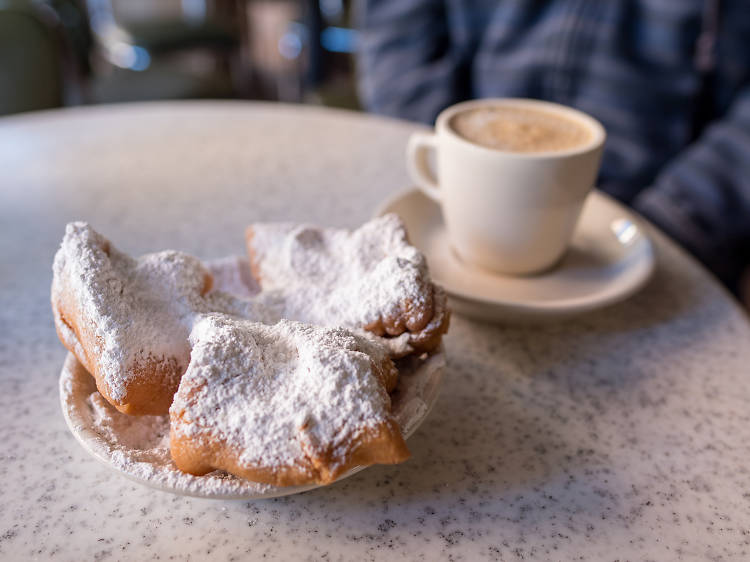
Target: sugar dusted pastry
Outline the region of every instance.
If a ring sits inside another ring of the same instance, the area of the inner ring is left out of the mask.
[[[190,350],[187,338],[190,330],[192,315],[198,301],[211,287],[211,277],[198,260],[178,252],[162,252],[148,255],[136,260],[119,251],[105,238],[85,223],[72,223],[67,226],[62,244],[56,255],[53,268],[52,303],[56,327],[61,340],[95,378],[100,393],[120,411],[130,414],[154,414],[166,412],[189,360]]]
[[[166,251],[146,255],[135,259],[117,250],[108,240],[84,222],[67,224],[63,241],[54,259],[51,298],[56,328],[62,342],[94,377],[101,394],[121,412],[129,414],[166,414],[190,358],[189,334],[196,315],[214,310],[246,315],[254,314],[252,305],[219,292],[210,293],[212,277],[198,259],[180,252]]]
[[[170,447],[172,458],[181,470],[198,475],[221,469],[250,480],[284,486],[314,483],[328,483],[356,465],[403,462],[409,455],[399,428],[390,413],[390,399],[386,391],[396,385],[397,371],[382,347],[343,329],[328,329],[285,320],[271,326],[221,315],[207,315],[197,322],[189,336],[193,347],[191,360],[170,410]]]
[[[392,415],[389,393],[395,389],[399,373],[390,358],[436,348],[449,323],[444,294],[431,283],[423,255],[408,244],[401,222],[393,216],[375,220],[352,232],[285,225],[254,225],[247,234],[253,269],[262,286],[250,284],[247,265],[236,258],[213,263],[211,272],[195,257],[169,250],[132,259],[85,223],[70,223],[54,262],[51,301],[59,338],[94,378],[101,396],[124,414],[170,414],[170,452],[177,467],[198,476],[219,468],[257,482],[279,485],[329,483],[356,465],[403,462],[409,455],[400,429]],[[212,272],[219,285],[233,293],[214,289]]]
[[[283,223],[255,223],[247,229],[246,238],[252,271],[262,288],[266,304],[277,309],[278,316],[321,325],[365,329],[379,336],[394,337],[407,333],[407,340],[413,351],[427,351],[437,347],[448,327],[449,318],[445,294],[431,282],[425,258],[416,248],[409,244],[404,226],[398,216],[390,214],[370,221],[354,231]]]

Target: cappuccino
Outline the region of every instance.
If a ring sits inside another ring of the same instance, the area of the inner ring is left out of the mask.
[[[569,118],[541,109],[525,107],[501,106],[489,106],[466,110],[455,115],[450,122],[450,126],[458,135],[471,142],[492,149],[513,152],[551,152],[568,150],[583,146],[592,140],[592,132],[585,126]]]
[[[424,194],[440,204],[451,246],[464,262],[506,275],[527,275],[543,271],[557,263],[567,248],[587,196],[595,183],[606,134],[600,123],[582,112],[557,104],[536,100],[507,98],[474,100],[460,103],[445,109],[437,116],[434,133],[414,132],[407,146],[407,164],[410,176]]]

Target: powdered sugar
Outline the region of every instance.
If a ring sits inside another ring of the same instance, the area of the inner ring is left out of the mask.
[[[113,248],[108,241],[84,223],[74,223],[69,225],[54,264],[53,302],[70,292],[95,330],[97,360],[114,397],[123,395],[129,379],[129,366],[145,358],[179,357],[186,367],[191,355],[187,334],[196,326],[194,344],[212,339],[198,335],[207,321],[203,316],[215,311],[272,324],[285,314],[303,316],[302,292],[266,291],[258,295],[242,258],[228,258],[204,267],[196,258],[173,251],[151,254],[135,260]],[[274,464],[286,462],[295,451],[277,446],[294,426],[309,428],[296,446],[314,448],[325,442],[334,459],[344,454],[336,450],[346,437],[389,417],[389,398],[368,369],[370,355],[377,363],[387,355],[400,356],[410,351],[407,335],[386,339],[358,330],[349,331],[318,328],[284,320],[278,327],[254,324],[252,335],[259,353],[276,354],[271,365],[290,367],[283,374],[316,372],[323,379],[298,378],[297,397],[325,393],[328,409],[303,408],[280,387],[269,394],[281,401],[272,407],[296,412],[287,427],[272,428],[278,440],[258,448],[244,442],[248,463],[256,460],[252,451]],[[92,380],[71,356],[61,378],[61,395],[66,412],[80,411],[80,404],[73,405],[72,375],[83,376],[89,385],[86,424],[68,422],[79,438],[93,429],[99,450],[94,454],[130,476],[156,486],[197,495],[258,497],[298,491],[300,487],[285,490],[248,482],[218,471],[199,478],[178,471],[171,460],[166,435],[169,425],[167,416],[126,416],[116,411],[94,389]],[[314,299],[327,284],[333,283],[330,273],[341,264],[329,262],[330,251],[345,248],[332,241],[328,254],[300,262],[294,251],[298,265],[319,272],[313,277],[329,280],[314,286],[311,295],[319,319],[329,326],[336,318],[351,321],[356,317],[357,299],[361,300],[359,327],[380,306],[382,311],[400,307],[397,284],[402,282],[401,292],[420,302],[419,284],[428,282],[422,255],[408,245],[397,227],[378,237],[364,229],[361,239],[345,251],[344,260],[357,259],[359,272],[367,281],[357,287],[356,274],[349,275],[339,286],[343,307],[339,309]],[[393,413],[400,424],[411,431],[427,412],[424,400],[413,393],[403,398]],[[254,439],[261,431],[243,433],[245,419],[239,407],[230,408],[227,427],[240,431],[239,437]],[[65,322],[57,324],[62,337],[81,358],[86,356],[75,334]],[[217,404],[231,404],[232,393],[210,392]],[[271,414],[259,414],[256,427],[269,427]],[[208,270],[214,275],[214,289],[205,294]],[[206,357],[200,368],[213,369],[216,357]],[[349,399],[355,394],[367,397],[361,404]],[[396,285],[385,283],[393,275],[400,279]],[[202,419],[206,410],[192,412]],[[373,282],[379,289],[367,288]]]
[[[60,375],[60,395],[63,413],[70,429],[87,451],[115,470],[137,481],[162,490],[204,497],[248,499],[293,494],[317,486],[291,487],[278,487],[251,482],[218,470],[200,477],[184,473],[177,469],[170,457],[167,434],[169,425],[169,416],[129,416],[119,412],[105,401],[97,391],[92,378],[70,353]],[[444,353],[439,353],[425,358],[412,357],[399,361],[400,383],[392,396],[392,413],[406,437],[412,434],[428,414],[437,397],[444,366]]]
[[[187,367],[190,351],[187,340],[194,310],[199,306],[207,272],[196,258],[178,252],[168,251],[148,255],[136,260],[119,251],[87,224],[78,222],[68,224],[61,246],[55,257],[52,296],[53,303],[60,303],[69,294],[81,309],[80,316],[88,320],[98,346],[96,353],[100,373],[112,398],[119,401],[126,397],[127,386],[138,366],[150,361],[159,362],[172,360],[181,366]],[[176,381],[164,381],[168,386],[176,386]]]
[[[184,473],[175,466],[170,456],[168,434],[169,416],[129,416],[119,412],[105,401],[97,391],[92,378],[70,353],[60,376],[60,393],[63,412],[71,430],[89,452],[117,471],[142,483],[164,490],[196,496],[230,498],[234,497],[249,498],[271,497],[299,492],[316,486],[290,487],[278,487],[252,482],[218,471],[199,477]],[[398,386],[391,396],[392,404],[391,412],[406,437],[414,432],[427,415],[437,396],[443,372],[444,354],[438,353],[425,358],[412,356],[398,361],[399,375]],[[231,284],[228,280],[245,278],[247,273],[241,270],[248,265],[240,258],[227,258],[216,263],[210,261],[205,265],[212,273],[218,268],[225,268],[225,274],[215,277],[216,288],[230,290]],[[364,333],[362,337],[368,337],[379,343],[383,340]]]
[[[343,329],[329,329],[283,320],[273,326],[236,319],[222,315],[208,315],[197,322],[189,338],[193,346],[191,362],[170,410],[174,431],[192,438],[227,443],[240,453],[240,461],[244,466],[272,469],[299,464],[309,454],[330,455],[334,463],[344,461],[351,443],[363,430],[376,427],[390,418],[390,400],[375,371],[375,362],[389,361],[380,347]]]
[[[61,339],[83,359],[87,350],[95,357],[96,365],[88,365],[103,381],[109,397],[119,405],[127,401],[130,382],[145,364],[168,366],[158,372],[165,380],[155,381],[171,396],[190,359],[188,336],[198,315],[220,312],[271,324],[285,318],[331,327],[342,326],[358,330],[383,321],[385,328],[399,334],[412,324],[423,328],[433,311],[433,294],[424,256],[408,243],[403,225],[394,214],[368,222],[355,232],[280,224],[257,225],[253,228],[255,256],[264,271],[264,291],[258,294],[258,287],[243,262],[231,257],[215,265],[210,273],[197,258],[175,251],[158,252],[134,259],[119,251],[86,223],[69,223],[61,246],[55,257],[52,291],[53,307],[67,298],[80,307],[80,321],[92,329],[91,341],[81,342],[59,313],[55,315]],[[405,336],[381,341],[395,357],[411,352],[411,338]],[[215,285],[229,290],[215,289],[206,293],[211,272]]]
[[[171,459],[169,449],[169,416],[128,416],[117,411],[97,392],[93,391],[84,401],[91,418],[90,426],[99,436],[97,443],[107,457],[112,466],[134,478],[147,481],[155,485],[196,494],[212,494],[220,491],[224,494],[248,494],[261,493],[269,487],[256,483],[252,483],[218,471],[199,477],[184,473],[178,470]]]
[[[217,290],[242,298],[248,299],[260,292],[260,287],[251,274],[248,261],[244,258],[239,256],[230,256],[209,261],[204,264],[213,277],[213,287]]]
[[[169,419],[165,416],[156,416],[146,415],[142,416],[114,415],[111,406],[97,391],[88,396],[87,402],[93,415],[94,424],[99,430],[103,438],[110,442],[118,442],[122,450],[139,449],[143,452],[137,456],[150,462],[164,462],[163,450],[169,445]]]
[[[108,395],[118,403],[127,400],[128,386],[144,364],[170,364],[173,368],[158,371],[166,380],[156,381],[173,394],[190,358],[189,334],[196,317],[201,314],[216,311],[270,321],[264,305],[216,289],[205,296],[210,273],[197,258],[174,250],[154,253],[134,259],[118,250],[86,223],[68,223],[61,246],[55,257],[53,268],[52,300],[55,307],[70,297],[80,308],[80,321],[92,329],[93,341],[87,344],[95,347],[98,373],[106,386]],[[67,322],[60,320],[57,327],[68,346],[76,351],[77,357],[88,357]],[[241,273],[243,268],[223,266],[236,277],[221,280],[242,293]]]
[[[353,232],[287,223],[261,223],[252,225],[248,235],[254,264],[261,279],[264,303],[281,317],[327,326],[336,325],[357,328],[375,324],[382,319],[404,318],[407,324],[426,324],[422,315],[431,314],[432,289],[424,256],[408,242],[403,224],[396,215],[386,215],[372,220]]]

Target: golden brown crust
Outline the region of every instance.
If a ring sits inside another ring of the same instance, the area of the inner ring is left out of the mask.
[[[433,293],[433,315],[430,321],[424,328],[419,331],[410,333],[409,339],[409,343],[416,353],[431,352],[438,348],[442,341],[442,337],[449,330],[450,319],[451,313],[447,303],[447,297],[443,289],[438,286],[434,286]]]
[[[374,374],[388,393],[392,392],[396,387],[398,383],[399,374],[398,370],[392,360],[388,357],[384,357],[382,362],[378,363],[372,360]]]
[[[350,441],[343,462],[335,460],[331,451],[317,451],[313,444],[304,446],[308,458],[313,467],[314,477],[309,483],[328,484],[355,467],[376,464],[398,464],[408,459],[410,455],[398,425],[392,420],[388,420],[373,428],[364,430]]]
[[[421,306],[417,306],[410,300],[406,299],[401,303],[397,313],[390,316],[381,316],[375,321],[364,326],[362,328],[382,337],[389,336],[396,337],[406,332],[417,332],[426,327],[434,315],[432,294],[430,292],[426,297],[426,303]],[[431,287],[426,290],[430,291]]]
[[[252,481],[279,486],[293,486],[311,484],[329,484],[347,472],[359,466],[368,466],[374,464],[395,464],[403,462],[409,458],[410,454],[397,423],[389,420],[372,429],[368,429],[352,439],[344,456],[345,462],[335,459],[332,451],[316,452],[312,445],[307,445],[303,435],[302,440],[305,455],[295,465],[267,467],[249,465],[240,460],[241,453],[221,438],[187,438],[180,429],[182,422],[179,416],[172,413],[170,427],[170,453],[177,467],[184,472],[200,476],[218,469]]]

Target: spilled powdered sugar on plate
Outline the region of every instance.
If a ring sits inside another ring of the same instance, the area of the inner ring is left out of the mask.
[[[297,493],[319,487],[315,485],[288,487],[278,487],[248,481],[218,470],[200,477],[180,472],[172,462],[169,452],[169,416],[128,416],[117,411],[96,390],[94,380],[79,363],[72,354],[68,354],[60,378],[60,390],[63,413],[71,431],[88,452],[100,461],[130,478],[158,489],[186,495],[214,498],[269,498]],[[445,362],[444,353],[442,349],[427,357],[408,357],[396,362],[400,373],[399,383],[392,395],[392,413],[406,437],[410,436],[424,420],[436,400]],[[246,259],[231,257],[207,263],[217,287],[243,297],[255,291]],[[357,472],[365,467],[358,467],[346,474],[342,478]]]

